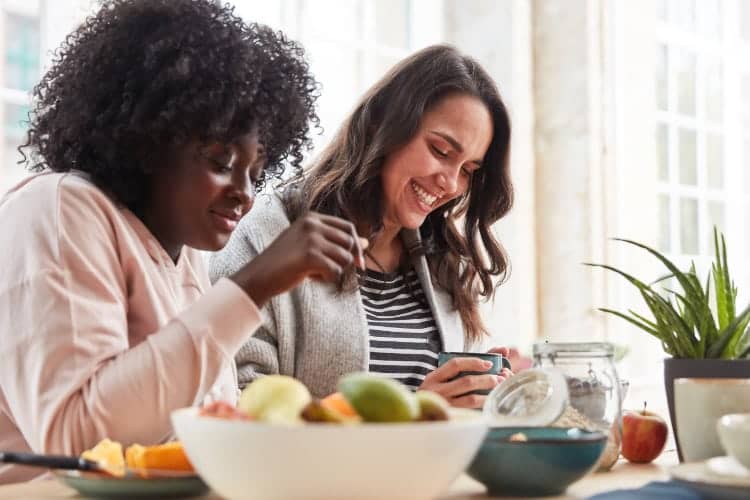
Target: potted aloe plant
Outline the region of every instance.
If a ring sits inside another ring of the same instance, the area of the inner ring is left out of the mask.
[[[648,251],[666,267],[669,274],[653,282],[648,283],[612,266],[601,264],[587,264],[617,273],[637,288],[651,314],[650,318],[631,310],[626,313],[606,308],[600,310],[624,319],[660,341],[664,351],[672,357],[664,360],[664,380],[672,426],[675,430],[673,382],[676,378],[688,377],[699,378],[750,378],[750,334],[747,327],[750,322],[750,304],[738,312],[736,305],[737,289],[730,275],[724,236],[714,229],[715,258],[704,282],[698,276],[693,262],[688,270],[681,270],[661,253],[643,244],[628,239],[615,239]],[[680,289],[674,289],[663,286],[663,282],[673,277]],[[682,457],[678,439],[676,440],[681,461]]]

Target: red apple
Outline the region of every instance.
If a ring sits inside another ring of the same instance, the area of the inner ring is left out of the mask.
[[[666,422],[659,415],[646,410],[645,402],[643,411],[625,411],[623,417],[622,455],[631,462],[638,463],[647,463],[652,461],[662,452],[667,438],[668,428]]]

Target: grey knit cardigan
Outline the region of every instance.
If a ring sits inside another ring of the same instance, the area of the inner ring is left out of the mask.
[[[359,291],[339,293],[333,285],[306,280],[295,289],[272,298],[263,309],[264,323],[239,352],[236,358],[240,387],[265,374],[282,374],[292,376],[303,382],[317,398],[335,392],[338,379],[344,374],[356,371],[367,371],[369,363],[369,337],[368,326]],[[253,209],[242,220],[224,249],[212,255],[209,268],[212,281],[234,273],[271,243],[290,223],[282,201],[277,194],[266,194],[258,197]],[[464,333],[459,313],[453,308],[450,294],[433,287],[426,260],[422,255],[412,259],[441,336],[444,351],[467,351],[471,347],[465,344]],[[413,230],[402,230],[401,235],[407,249],[419,244],[419,233]]]

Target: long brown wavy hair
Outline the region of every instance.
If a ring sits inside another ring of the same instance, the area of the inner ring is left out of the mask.
[[[505,215],[512,207],[513,193],[508,164],[510,136],[510,119],[495,83],[475,60],[446,45],[435,45],[417,52],[396,65],[366,93],[321,155],[287,193],[290,218],[295,218],[309,210],[335,215],[355,222],[356,226],[369,228],[368,238],[375,239],[382,228],[383,211],[382,167],[387,156],[410,141],[418,130],[424,113],[449,94],[468,94],[482,101],[492,116],[493,136],[481,168],[474,172],[467,193],[438,208],[428,216],[420,228],[422,247],[416,250],[426,255],[435,284],[451,293],[454,305],[462,319],[466,340],[475,341],[488,332],[480,319],[478,304],[480,298],[488,299],[495,293],[492,276],[499,276],[498,285],[508,277],[509,262],[502,247],[493,235],[491,225]],[[343,289],[346,283],[355,283],[353,270],[338,288]],[[463,231],[456,226],[463,216]]]

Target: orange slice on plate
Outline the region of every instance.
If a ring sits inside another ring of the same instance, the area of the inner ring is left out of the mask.
[[[128,447],[125,453],[125,458],[127,466],[134,469],[154,469],[176,471],[194,472],[194,469],[187,456],[181,443],[177,441],[173,441],[164,444],[151,446],[143,446],[138,444],[134,444]]]
[[[125,461],[123,455],[123,450],[120,443],[106,438],[97,444],[94,448],[85,451],[81,454],[81,458],[97,462],[104,471],[116,477],[123,477],[125,474]]]

